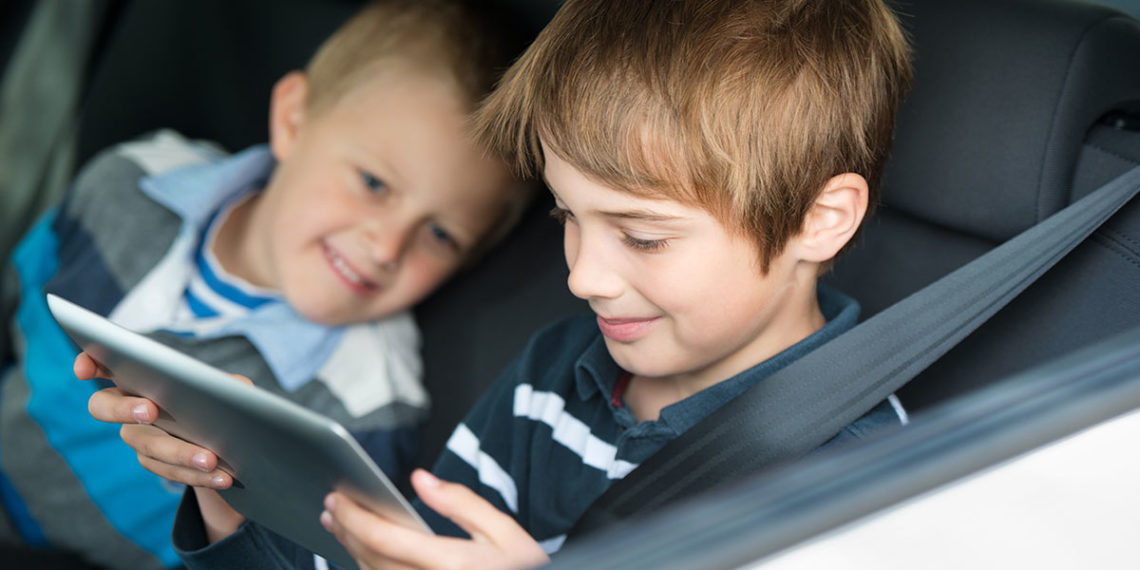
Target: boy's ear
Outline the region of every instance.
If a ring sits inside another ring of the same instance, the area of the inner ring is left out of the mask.
[[[855,235],[867,211],[869,190],[867,182],[861,175],[853,173],[845,173],[833,177],[826,183],[808,213],[801,234],[795,238],[799,259],[819,263],[823,263],[833,258]]]
[[[289,154],[304,122],[307,97],[307,79],[304,73],[296,70],[287,74],[277,81],[272,91],[270,109],[270,147],[275,158],[279,161],[284,160]]]

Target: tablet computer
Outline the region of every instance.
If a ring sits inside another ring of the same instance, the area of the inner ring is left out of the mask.
[[[388,519],[431,533],[427,526],[393,484],[342,425],[333,420],[279,396],[237,380],[229,374],[156,341],[122,327],[97,314],[50,293],[46,301],[57,322],[78,345],[111,373],[111,380],[121,389],[153,400],[161,410],[155,425],[175,436],[216,452],[220,466],[234,477],[234,487],[220,492],[228,503],[245,516],[343,567],[357,568],[345,549],[318,523],[325,495],[334,490],[341,491]]]

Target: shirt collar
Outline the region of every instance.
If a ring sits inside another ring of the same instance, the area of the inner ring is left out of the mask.
[[[225,201],[241,193],[264,187],[275,165],[275,160],[267,145],[257,145],[223,160],[206,162],[144,178],[140,184],[143,191],[152,199],[179,215],[185,223],[199,230],[204,226]]]
[[[326,327],[303,318],[284,300],[261,305],[247,316],[218,327],[207,327],[172,331],[205,339],[236,335],[244,336],[257,348],[283,387],[292,392],[312,378],[336,348],[345,331],[345,327]],[[214,214],[228,201],[242,194],[264,188],[277,162],[267,145],[257,145],[224,159],[173,170],[145,178],[140,184],[148,196],[180,216],[188,235],[199,236]]]
[[[662,409],[659,422],[666,424],[677,434],[682,433],[713,411],[772,374],[855,326],[861,309],[856,300],[836,290],[821,284],[817,288],[817,296],[821,311],[826,321],[825,325],[804,339],[759,364],[687,398]],[[577,361],[575,379],[578,394],[583,400],[600,395],[608,401],[618,377],[624,372],[613,360],[605,346],[604,338],[600,334]]]
[[[601,393],[607,400],[619,376],[624,372],[611,357],[601,334],[596,334],[595,338],[575,364],[575,379],[578,395],[583,401]]]

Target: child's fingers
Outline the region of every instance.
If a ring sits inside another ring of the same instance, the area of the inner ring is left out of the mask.
[[[77,378],[81,380],[86,380],[94,378],[110,378],[110,373],[86,353],[82,351],[76,358],[73,365],[73,371]]]
[[[232,373],[231,376],[245,383],[252,385],[254,384],[252,380],[246,376],[240,374]]]
[[[464,485],[443,481],[423,469],[413,472],[412,482],[417,494],[425,504],[441,515],[451,520],[472,536],[473,540],[489,542],[506,551],[529,554],[537,560],[545,559],[545,554],[529,534],[511,517],[497,508]]]
[[[508,568],[528,568],[548,563],[549,559],[538,544],[508,516],[461,485],[440,482],[428,473],[419,470],[413,477],[413,484],[422,489],[427,485],[439,491],[435,504],[450,503],[457,509],[474,508],[478,512],[460,523],[477,539],[471,540],[431,535],[387,521],[369,511],[342,494],[334,493],[327,496],[321,522],[361,565],[385,569],[396,563],[416,568],[458,568],[467,567]],[[505,517],[510,524],[500,524],[501,517]]]
[[[158,418],[158,409],[156,404],[148,399],[130,395],[117,388],[112,387],[97,391],[89,398],[88,411],[97,420],[110,423],[131,424],[137,423],[150,424]]]
[[[232,477],[220,469],[210,473],[204,473],[195,469],[164,463],[140,454],[138,458],[140,464],[149,471],[167,480],[195,487],[201,487],[218,490],[226,489],[232,486]]]
[[[339,541],[360,565],[381,568],[388,568],[400,564],[410,567],[424,567],[428,561],[441,562],[440,557],[446,552],[446,548],[440,548],[438,541],[453,540],[434,536],[390,522],[370,512],[342,494],[332,493],[325,501],[326,512],[321,514],[321,522]]]
[[[169,464],[195,469],[201,472],[212,472],[217,466],[217,456],[210,451],[183,440],[177,438],[154,426],[136,425],[124,425],[120,432],[120,438],[139,454]]]
[[[232,484],[232,476],[217,468],[217,457],[209,451],[174,437],[156,427],[144,425],[124,425],[120,432],[120,438],[137,453],[140,464],[145,468],[166,479],[190,485],[219,489],[229,488]]]

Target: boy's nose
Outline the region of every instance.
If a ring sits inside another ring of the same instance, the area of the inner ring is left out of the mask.
[[[410,244],[414,228],[395,225],[385,224],[385,227],[375,227],[367,229],[363,232],[365,243],[371,260],[384,271],[391,271],[398,267]]]
[[[612,270],[603,252],[583,244],[574,244],[566,243],[566,250],[567,261],[570,271],[568,279],[568,287],[575,296],[585,300],[596,299],[616,298],[621,292],[621,280],[616,272]]]

